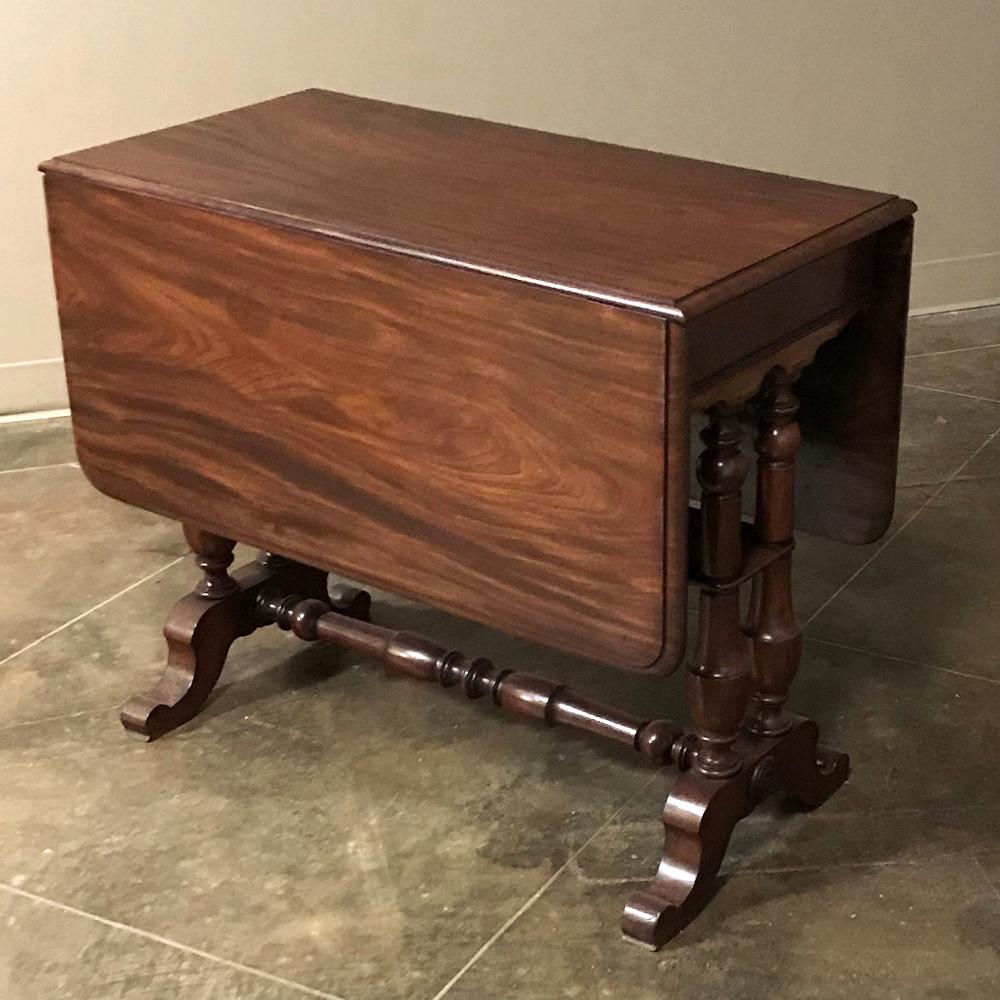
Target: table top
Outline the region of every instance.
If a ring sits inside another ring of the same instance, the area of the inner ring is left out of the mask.
[[[309,90],[193,123],[58,158],[43,165],[61,327],[80,463],[93,484],[110,496],[572,652],[628,669],[665,671],[677,663],[685,645],[690,408],[743,402],[777,364],[799,378],[803,428],[798,525],[843,540],[870,541],[884,531],[892,514],[913,205],[899,198]]]
[[[308,90],[193,122],[59,157],[42,164],[42,169],[363,245],[371,245],[683,319],[914,211],[914,205],[895,196],[559,135],[318,90]]]

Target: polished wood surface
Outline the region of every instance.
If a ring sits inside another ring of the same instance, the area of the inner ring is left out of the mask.
[[[575,694],[565,685],[530,673],[498,668],[487,658],[471,658],[419,633],[389,629],[363,620],[354,620],[340,608],[331,608],[327,600],[307,599],[274,585],[261,591],[257,599],[258,619],[263,623],[276,623],[306,641],[324,640],[357,651],[397,672],[447,688],[459,688],[469,699],[489,698],[493,704],[512,713],[609,739],[628,746],[658,765],[674,764],[685,770],[689,765],[693,739],[679,725],[665,719],[644,719],[625,711]]]
[[[794,463],[799,441],[796,400],[789,390],[789,373],[777,367],[768,376],[755,402],[758,467],[754,548],[773,548],[776,558],[760,561],[752,581],[752,601],[745,633],[740,624],[740,597],[749,559],[743,543],[740,492],[747,470],[740,448],[742,429],[738,408],[713,407],[698,465],[702,496],[699,580],[701,584],[698,632],[686,679],[689,710],[695,727],[689,769],[672,784],[663,809],[664,842],[661,862],[650,884],[629,896],[621,922],[626,935],[649,948],[658,948],[687,926],[712,898],[717,875],[735,825],[777,791],[811,808],[820,805],[846,780],[850,769],[847,755],[819,747],[816,723],[785,712],[784,705],[801,654],[801,637],[791,604],[790,585]]]
[[[125,729],[149,740],[157,739],[193,718],[201,710],[219,679],[231,646],[239,638],[252,634],[262,623],[256,613],[258,595],[267,586],[279,586],[311,598],[323,600],[325,609],[333,607],[327,595],[327,574],[323,571],[266,554],[230,576],[227,569],[232,561],[233,542],[185,524],[185,536],[205,576],[189,594],[179,600],[168,617],[164,630],[167,647],[167,664],[153,688],[127,701],[120,714]],[[366,615],[368,603],[337,606],[344,613]]]
[[[536,131],[318,90],[309,90],[198,121],[57,158],[44,168],[244,217],[511,276],[687,319],[728,299],[909,214],[914,206],[889,195]]]
[[[754,696],[748,719],[748,728],[759,735],[777,737],[792,727],[784,705],[798,669],[803,643],[802,632],[794,611],[792,589],[792,555],[790,551],[763,568],[752,580],[751,601],[747,631],[754,643],[753,666]],[[767,375],[759,401],[759,421],[754,443],[757,456],[756,534],[765,547],[785,546],[794,541],[795,464],[801,440],[797,415],[799,403],[790,387],[791,377],[783,368],[775,368]]]
[[[665,439],[682,449],[687,425],[677,418],[665,429],[666,358],[663,322],[653,316],[394,255],[348,246],[64,178],[48,178],[48,194],[53,256],[76,441],[82,469],[100,490],[117,498],[250,544],[370,582],[519,635],[630,669],[672,667],[683,647],[683,607],[663,596],[684,591],[683,520],[669,522],[680,557],[664,562]]]
[[[665,799],[663,859],[650,884],[631,896],[622,921],[627,936],[655,948],[672,938],[705,907],[735,824],[776,790],[818,806],[847,778],[848,758],[819,746],[817,725],[785,710],[803,645],[791,598],[795,527],[863,543],[884,533],[892,514],[914,205],[899,198],[309,90],[227,114],[56,159],[44,165],[50,231],[74,427],[82,469],[105,494],[180,519],[203,577],[167,619],[168,664],[157,686],[122,710],[125,727],[153,739],[188,721],[208,699],[233,641],[267,624],[351,648],[402,673],[491,700],[501,708],[629,745],[650,761],[682,770]],[[373,625],[365,592],[327,593],[326,569],[338,571],[518,635],[622,668],[668,673],[684,660],[689,548],[700,619],[684,676],[692,730],[583,698],[558,682],[467,657],[426,637]],[[743,439],[750,419],[756,423],[756,519],[745,522],[741,496],[749,465]],[[691,417],[708,412],[697,469],[701,505],[688,509]],[[229,574],[235,540],[267,550],[259,562]],[[746,622],[740,596],[752,587]]]
[[[741,768],[741,759],[733,748],[751,696],[751,643],[741,630],[739,582],[743,565],[741,491],[748,467],[741,450],[742,428],[736,411],[726,407],[714,407],[702,438],[705,445],[698,462],[697,476],[701,489],[701,575],[708,581],[699,594],[699,627],[686,678],[689,706],[698,739],[694,765],[700,774],[713,778],[729,777]]]
[[[797,508],[797,527],[840,540],[865,543],[882,535],[892,515],[898,435],[912,203],[892,196],[513,127],[313,89],[161,131],[66,155],[42,164],[45,172],[233,216],[342,243],[372,247],[651,312],[682,332],[684,363],[698,392],[809,331],[855,317],[833,346],[821,352],[808,375],[801,466],[806,473]],[[861,395],[868,411],[862,421],[851,401]]]
[[[850,773],[849,757],[821,746],[817,725],[811,720],[795,716],[790,730],[781,737],[763,740],[743,731],[733,745],[742,765],[733,776],[713,780],[693,769],[677,777],[665,802],[661,818],[664,831],[662,859],[651,882],[628,897],[622,918],[622,929],[630,939],[654,951],[670,941],[702,912],[715,893],[717,877],[735,826],[769,796],[778,794],[809,809],[820,806],[842,785]]]

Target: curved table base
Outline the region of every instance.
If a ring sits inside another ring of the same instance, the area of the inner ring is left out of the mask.
[[[846,779],[849,772],[848,756],[818,747],[818,726],[809,719],[795,718],[791,730],[774,740],[742,736],[735,747],[744,761],[739,773],[726,779],[709,779],[692,770],[679,776],[665,804],[662,817],[665,833],[662,859],[653,881],[628,899],[621,923],[626,936],[654,950],[670,940],[699,914],[714,894],[715,881],[735,825],[767,796],[780,791],[810,808],[822,804]]]
[[[151,741],[189,721],[200,711],[219,679],[231,644],[266,624],[257,613],[258,598],[267,586],[274,584],[286,592],[324,601],[332,609],[357,618],[367,618],[371,598],[366,593],[345,590],[342,602],[327,595],[327,573],[291,561],[266,556],[237,570],[230,579],[237,585],[221,598],[207,598],[193,592],[180,599],[174,606],[163,629],[168,651],[166,666],[158,682],[150,692],[135,696],[124,705],[120,718],[126,729]]]

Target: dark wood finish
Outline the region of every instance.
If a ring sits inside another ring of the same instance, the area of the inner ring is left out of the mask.
[[[768,372],[778,365],[797,374],[814,360],[818,350],[826,343],[838,335],[858,312],[859,307],[854,303],[825,315],[816,322],[798,330],[784,342],[778,341],[715,371],[692,387],[691,402],[694,408],[708,411],[713,405],[735,407],[744,403],[757,393]]]
[[[667,670],[683,649],[683,606],[665,601],[663,590],[682,591],[686,565],[664,557],[664,448],[684,447],[680,420],[665,430],[665,347],[662,321],[650,316],[394,255],[311,239],[303,235],[55,177],[48,182],[52,240],[76,443],[82,468],[98,489],[118,499],[419,599],[516,634],[626,668]]]
[[[189,546],[196,557],[195,561],[205,575],[192,592],[198,597],[210,600],[219,599],[239,592],[239,585],[229,576],[228,568],[233,562],[233,553],[236,542],[201,530],[189,524],[184,524],[184,534]]]
[[[168,650],[167,664],[153,690],[132,698],[122,709],[121,720],[126,729],[152,741],[190,720],[200,711],[218,681],[232,643],[264,624],[257,616],[257,598],[266,585],[280,586],[319,600],[329,609],[325,572],[267,554],[229,576],[225,569],[231,563],[233,543],[185,524],[185,535],[206,575],[193,592],[177,601],[163,628]],[[367,595],[356,601],[336,605],[344,613],[366,615],[368,607]]]
[[[777,789],[817,806],[847,777],[848,758],[819,748],[816,725],[784,710],[803,643],[790,596],[795,526],[851,541],[871,541],[888,527],[894,496],[913,205],[899,198],[310,90],[186,125],[59,158],[43,165],[58,299],[78,454],[88,478],[106,494],[180,519],[204,577],[167,620],[168,664],[157,689],[125,706],[124,725],[152,739],[194,716],[214,687],[232,641],[267,623],[358,650],[395,669],[527,716],[605,737],[683,771],[664,804],[664,858],[651,884],[628,901],[625,933],[657,948],[705,906],[735,823]],[[684,658],[688,547],[701,597],[698,634],[685,677],[694,733],[581,697],[561,684],[466,657],[427,638],[370,624],[365,592],[327,593],[322,566],[618,668],[668,673]],[[757,511],[752,527],[741,521],[741,410],[756,395]],[[698,470],[702,507],[689,515],[688,447],[691,410],[710,413]],[[268,550],[261,560],[230,575],[234,539]],[[750,620],[740,622],[741,587],[752,584]]]
[[[630,747],[656,765],[674,765],[681,771],[665,804],[663,861],[650,885],[630,896],[622,919],[627,936],[653,949],[663,945],[694,919],[710,899],[734,825],[770,795],[780,792],[809,807],[819,806],[848,777],[849,758],[819,746],[817,725],[808,719],[789,716],[786,730],[777,738],[762,738],[749,732],[736,735],[732,750],[739,767],[726,777],[709,777],[694,756],[699,740],[668,719],[647,719],[572,693],[567,686],[536,675],[495,667],[489,659],[468,657],[421,634],[391,629],[348,617],[349,600],[333,608],[324,600],[306,599],[273,580],[257,591],[255,621],[260,624],[275,623],[306,641],[323,641],[353,649],[406,676],[460,690],[470,699],[488,698],[493,704],[515,714],[589,733]],[[719,617],[709,617],[709,627],[719,628]],[[351,592],[354,601],[367,595]]]
[[[835,324],[829,336],[833,336],[872,295],[875,278],[875,241],[870,236],[806,264],[764,285],[758,285],[737,298],[729,299],[687,322],[691,356],[690,377],[696,392],[703,392],[707,384],[725,378],[734,371],[746,370],[759,352],[772,352],[805,335],[811,327]],[[751,394],[759,387],[761,378],[757,378]]]
[[[791,721],[783,707],[801,658],[803,639],[793,606],[792,589],[792,552],[788,551],[779,558],[769,563],[753,578],[748,630],[754,645],[754,697],[747,726],[755,733],[766,736],[779,736],[791,727]],[[794,527],[795,460],[800,446],[800,433],[796,418],[798,402],[790,387],[791,378],[784,369],[776,368],[767,376],[759,403],[759,423],[754,443],[758,456],[757,470],[756,533],[764,546],[786,547],[793,541]]]
[[[746,473],[746,462],[740,451],[742,429],[736,411],[717,407],[710,412],[710,422],[702,436],[705,446],[698,464],[698,480],[702,488],[701,527],[701,572],[712,585],[700,589],[699,631],[687,677],[688,700],[698,740],[694,766],[703,775],[714,778],[728,777],[738,771],[742,762],[733,747],[749,702],[751,690],[751,646],[741,627],[739,580],[744,564],[741,541],[741,489]]]
[[[698,740],[690,771],[678,777],[665,802],[662,818],[665,833],[662,860],[652,882],[628,898],[621,926],[628,937],[655,950],[688,925],[712,898],[717,875],[735,825],[769,795],[779,791],[809,807],[820,806],[846,779],[850,770],[848,756],[819,747],[816,723],[783,710],[798,665],[802,641],[791,598],[795,463],[800,438],[796,417],[798,403],[790,388],[793,376],[781,367],[769,372],[757,402],[758,427],[755,439],[758,461],[756,516],[751,537],[754,550],[772,548],[773,558],[762,558],[748,575],[739,490],[746,471],[739,447],[742,432],[736,409],[717,406],[711,410],[697,473],[703,488],[700,551],[702,588],[697,646],[688,676],[688,698]],[[740,634],[739,587],[750,575],[753,587],[747,637]],[[793,352],[789,365],[802,356]]]
[[[689,330],[691,378],[698,384],[845,308],[870,303],[843,346],[822,354],[807,393],[831,419],[805,422],[803,462],[823,486],[800,491],[799,526],[841,540],[868,541],[885,531],[892,510],[909,257],[895,232],[907,233],[913,203],[885,195],[517,128],[313,90],[49,161],[43,170],[154,199],[182,203],[339,243],[373,248],[649,312]],[[684,643],[667,627],[657,669],[675,661]],[[861,423],[842,402],[865,392],[869,419]],[[680,585],[668,564],[664,592],[675,593]],[[865,466],[866,476],[850,475],[852,466]]]
[[[564,685],[536,675],[496,667],[487,658],[470,658],[418,633],[390,629],[364,621],[350,619],[320,600],[306,600],[273,586],[262,591],[257,598],[258,618],[264,622],[275,622],[307,641],[325,640],[360,652],[401,673],[448,688],[457,687],[470,699],[489,697],[492,703],[515,714],[535,718],[552,725],[565,726],[628,745],[654,763],[688,766],[692,740],[677,724],[664,719],[642,719],[630,713],[575,694]]]
[[[689,581],[703,589],[715,591],[727,590],[753,580],[766,566],[790,553],[794,547],[794,539],[779,543],[763,543],[754,523],[744,518],[741,523],[741,566],[736,575],[723,581],[704,575],[703,568],[702,545],[704,536],[701,508],[693,506],[689,509],[688,526],[689,568]]]
[[[651,883],[628,898],[621,925],[627,937],[652,949],[659,948],[686,927],[709,903],[715,888],[715,880],[735,825],[768,796],[778,791],[810,808],[820,805],[847,779],[849,768],[848,756],[819,747],[817,725],[809,719],[795,718],[791,729],[779,739],[759,739],[743,733],[733,747],[742,764],[736,775],[720,780],[706,777],[694,769],[677,777],[663,809],[664,840],[662,861]]]
[[[191,123],[60,157],[43,168],[227,213],[515,278],[673,317],[691,317],[710,306],[843,245],[838,227],[851,242],[912,212],[912,206],[893,196],[547,133],[311,89]],[[766,262],[782,254],[776,272]]]
[[[802,657],[802,632],[792,604],[792,555],[790,551],[763,568],[753,579],[747,633],[754,641],[754,696],[748,724],[752,731],[762,736],[779,736],[792,726],[784,705]],[[791,378],[784,369],[775,367],[767,377],[759,404],[760,420],[754,442],[757,452],[757,536],[764,545],[786,548],[793,540],[795,525],[795,460],[801,440],[798,422],[794,419],[800,405],[790,387]]]
[[[852,543],[868,543],[881,537],[890,525],[894,506],[912,246],[913,219],[908,217],[881,231],[873,242],[875,269],[873,295],[844,331],[819,350],[813,363],[803,371],[796,390],[803,404],[801,420],[803,440],[796,510],[796,528]]]
[[[197,123],[46,163],[50,222],[71,395],[83,468],[99,488],[117,498],[352,575],[512,632],[627,669],[670,672],[685,648],[683,425],[690,401],[738,394],[789,351],[811,351],[879,292],[882,230],[913,207],[900,199],[310,91]],[[877,489],[854,490],[853,516],[871,526],[892,503],[892,481],[880,472]],[[389,180],[402,162],[408,171],[407,204],[385,217]],[[573,274],[609,275],[605,260],[628,266],[613,282],[589,286]],[[485,170],[503,197],[482,197]],[[274,494],[282,495],[282,524],[271,515]],[[516,186],[538,178],[544,198]],[[469,156],[437,158],[449,143]],[[833,534],[857,529],[828,517]],[[308,450],[299,443],[311,437],[327,446]],[[478,256],[487,231],[491,257]],[[666,455],[651,443],[665,434]],[[517,221],[516,240],[502,220]],[[726,204],[725,223],[711,205]]]

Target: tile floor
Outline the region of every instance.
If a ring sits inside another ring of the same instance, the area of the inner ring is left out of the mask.
[[[740,825],[714,905],[673,944],[653,955],[619,939],[622,900],[656,865],[660,835],[657,816],[669,777],[606,745],[502,718],[489,709],[390,677],[358,660],[267,629],[237,646],[217,696],[194,724],[150,746],[128,738],[117,722],[118,704],[157,675],[162,656],[159,627],[170,604],[195,578],[175,525],[98,496],[76,467],[67,422],[60,420],[0,426],[0,558],[8,584],[0,612],[0,996],[6,1000],[393,998],[742,998],[957,1000],[1000,997],[1000,416],[1000,307],[913,321],[897,516],[886,540],[861,549],[804,537],[798,555],[799,606],[809,639],[794,703],[821,721],[828,744],[852,751],[855,772],[847,786],[815,814],[789,813],[772,804]],[[463,648],[558,676],[620,703],[679,712],[678,684],[623,678],[412,604],[379,595],[375,619],[430,631]]]

